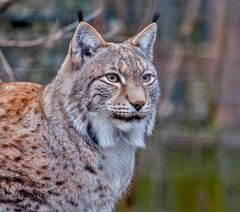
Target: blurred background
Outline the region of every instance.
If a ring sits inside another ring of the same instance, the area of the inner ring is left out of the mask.
[[[162,15],[158,23],[158,32],[154,55],[154,63],[158,71],[161,84],[162,94],[159,106],[157,123],[153,136],[148,139],[147,149],[139,151],[136,169],[136,173],[131,190],[128,196],[122,200],[118,207],[119,212],[151,211],[182,212],[207,211],[211,212],[226,211],[240,211],[240,71],[240,0],[123,0],[119,1],[107,0],[12,0],[0,0],[0,78],[4,81],[29,81],[46,85],[52,80],[60,66],[67,52],[70,38],[77,23],[76,11],[80,8],[84,11],[85,20],[94,26],[103,36],[108,41],[121,42],[133,35],[150,23],[153,13],[158,9]]]

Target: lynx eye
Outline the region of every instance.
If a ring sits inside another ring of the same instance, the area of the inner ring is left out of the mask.
[[[152,83],[155,79],[155,77],[150,74],[144,74],[142,77],[142,81],[144,84],[148,84]]]
[[[112,83],[116,83],[120,82],[120,79],[118,75],[114,73],[109,73],[111,74],[107,74],[106,77],[108,81]]]

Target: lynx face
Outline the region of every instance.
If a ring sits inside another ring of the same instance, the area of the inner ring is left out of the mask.
[[[154,122],[156,111],[156,106],[160,92],[157,78],[157,74],[152,62],[152,50],[155,39],[156,31],[156,24],[151,25],[131,39],[121,44],[107,43],[102,38],[90,25],[83,23],[74,34],[70,50],[75,69],[73,73],[74,77],[72,85],[67,99],[65,103],[69,115],[73,122],[76,129],[82,133],[86,133],[90,125],[91,133],[96,137],[100,146],[107,147],[114,145],[118,136],[125,138],[126,142],[138,147],[144,147],[144,136],[151,134]]]

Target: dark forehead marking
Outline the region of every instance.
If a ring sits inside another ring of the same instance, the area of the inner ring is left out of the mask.
[[[110,51],[106,51],[107,56],[108,55],[111,54],[112,57],[116,57],[124,59],[126,59],[130,57],[137,57],[138,55],[137,49],[136,51],[133,47],[132,47],[128,45],[122,43],[120,44],[116,44],[110,47]]]
[[[119,45],[121,48],[128,52],[132,52],[130,53],[139,59],[143,59],[147,60],[145,53],[144,55],[143,52],[137,47],[135,47],[130,44],[126,43],[123,43]]]
[[[129,56],[136,58],[139,58],[139,52],[133,47],[126,44],[120,44],[119,47],[119,51],[124,53],[124,56],[128,57]]]
[[[137,76],[141,73],[143,72],[147,65],[146,62],[142,61],[144,59],[139,56],[137,51],[134,48],[127,45],[120,45],[119,48],[119,53],[121,56],[119,57],[118,66],[119,72],[127,76]],[[145,62],[145,66],[144,64]]]

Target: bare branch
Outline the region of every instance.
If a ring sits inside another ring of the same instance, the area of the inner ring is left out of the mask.
[[[122,23],[119,23],[115,24],[113,28],[109,31],[103,34],[103,38],[108,39],[112,38],[114,36],[120,32],[123,26]],[[67,39],[68,39],[72,37],[72,33],[70,32],[69,32],[63,37]],[[122,38],[119,40],[125,40],[129,37],[124,37],[124,39]],[[119,37],[121,37],[120,35]]]
[[[78,21],[76,21],[59,30],[55,33],[51,35],[44,37],[32,40],[23,41],[9,40],[0,40],[0,46],[3,47],[32,47],[42,45],[49,47],[55,44],[57,40],[61,39],[62,38],[69,32],[70,32],[75,29],[78,24]],[[101,3],[101,6],[94,11],[94,12],[87,16],[85,18],[86,21],[90,21],[95,18],[103,12],[103,6]]]
[[[16,3],[20,1],[21,0],[0,0],[0,13],[2,13],[6,11],[9,7]]]
[[[122,26],[123,28],[122,23],[115,24],[115,27],[114,27],[109,31],[103,35],[103,37],[108,39],[112,37],[118,33],[120,30],[121,32]]]
[[[10,82],[11,81],[15,81],[15,77],[14,76],[13,71],[6,59],[2,51],[0,49],[0,61],[8,76]]]

